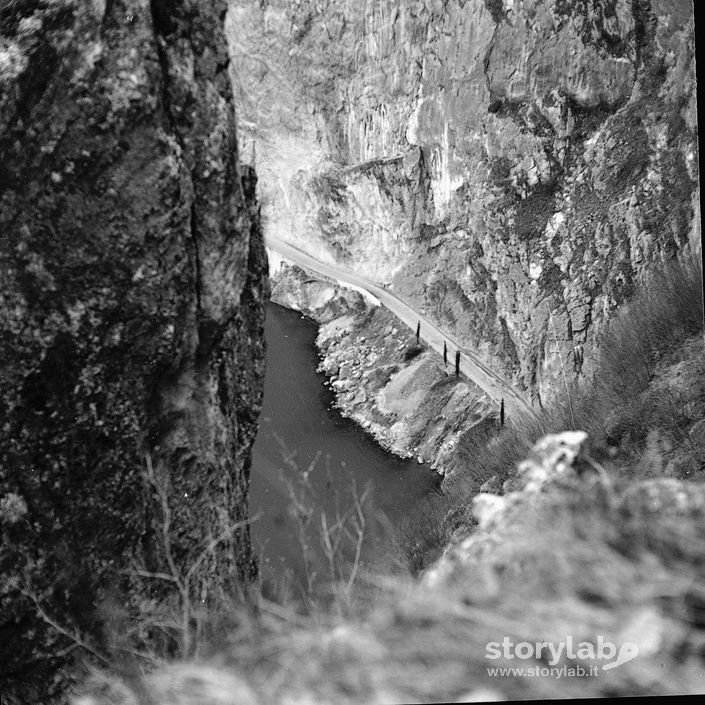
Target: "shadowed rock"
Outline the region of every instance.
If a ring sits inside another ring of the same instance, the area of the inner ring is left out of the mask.
[[[112,593],[166,590],[170,582],[126,577],[125,569],[178,574],[188,591],[208,601],[250,580],[255,571],[246,524],[249,459],[261,397],[263,369],[263,301],[267,299],[266,258],[260,233],[253,171],[239,168],[233,105],[223,31],[226,2],[64,2],[42,3],[25,0],[0,5],[0,493],[20,497],[28,510],[17,520],[3,522],[1,658],[10,687],[24,690],[26,700],[47,702],[61,687],[50,676],[63,661],[47,657],[76,648],[76,641],[36,617],[37,605],[68,633],[99,641],[100,628],[93,608],[109,585]],[[197,561],[200,569],[187,580],[184,576]]]

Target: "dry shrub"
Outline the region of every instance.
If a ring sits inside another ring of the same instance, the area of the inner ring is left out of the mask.
[[[401,561],[408,569],[411,575],[416,577],[425,568],[438,558],[448,543],[450,536],[447,518],[454,505],[448,495],[439,491],[420,500],[402,520],[395,533],[395,539],[396,549]]]
[[[680,427],[682,431],[676,434],[673,441],[691,443],[685,437],[688,426],[699,419],[700,407],[693,402],[705,394],[698,370],[690,371],[691,388],[673,395],[662,385],[655,393],[648,394],[649,385],[655,380],[657,373],[669,360],[680,363],[679,352],[688,340],[704,333],[702,259],[694,254],[685,260],[670,260],[644,282],[631,301],[611,319],[601,341],[597,375],[579,386],[572,384],[566,397],[543,409],[538,418],[524,418],[517,424],[504,427],[498,435],[495,427],[476,429],[459,443],[458,451],[464,459],[464,469],[445,481],[444,486],[449,493],[468,497],[477,492],[483,483],[493,478],[500,484],[511,476],[516,465],[541,435],[571,428],[589,431],[594,445],[618,447],[626,439],[631,457],[629,463],[639,461],[649,429],[658,426]],[[685,350],[683,357],[697,358],[702,353]],[[702,451],[698,448],[693,450],[696,456]]]

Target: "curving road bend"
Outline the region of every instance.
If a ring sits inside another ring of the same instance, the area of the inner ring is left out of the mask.
[[[504,398],[506,418],[515,422],[522,416],[527,415],[532,416],[536,415],[530,404],[512,387],[510,383],[483,363],[473,351],[460,346],[455,339],[442,331],[427,318],[416,311],[390,291],[358,275],[335,266],[321,262],[298,248],[274,236],[265,236],[265,245],[283,258],[314,274],[362,289],[376,298],[400,320],[415,332],[420,321],[420,338],[442,355],[444,340],[447,344],[449,364],[454,364],[456,350],[460,350],[460,371],[486,393],[498,406]]]

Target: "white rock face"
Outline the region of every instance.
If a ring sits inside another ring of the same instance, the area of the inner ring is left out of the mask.
[[[386,281],[459,339],[483,352],[488,362],[545,402],[561,392],[563,375],[591,374],[604,320],[631,294],[634,284],[662,260],[700,243],[692,6],[685,2],[651,2],[651,11],[627,0],[610,3],[521,2],[469,0],[352,3],[272,0],[263,8],[254,0],[232,0],[228,26],[242,140],[257,169],[266,231],[285,238],[324,260],[334,261],[380,282]]]

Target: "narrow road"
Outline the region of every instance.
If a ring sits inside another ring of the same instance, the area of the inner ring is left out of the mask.
[[[506,380],[483,363],[473,351],[460,346],[455,339],[442,331],[427,318],[416,311],[391,292],[356,274],[322,262],[312,257],[296,247],[274,236],[266,236],[266,246],[287,260],[312,273],[363,289],[378,299],[381,303],[414,332],[420,322],[421,339],[442,355],[444,340],[448,346],[448,359],[450,367],[454,366],[455,351],[460,350],[460,371],[480,388],[497,404],[498,410],[502,398],[505,403],[505,412],[508,420],[516,421],[523,415],[536,416],[531,406]]]

